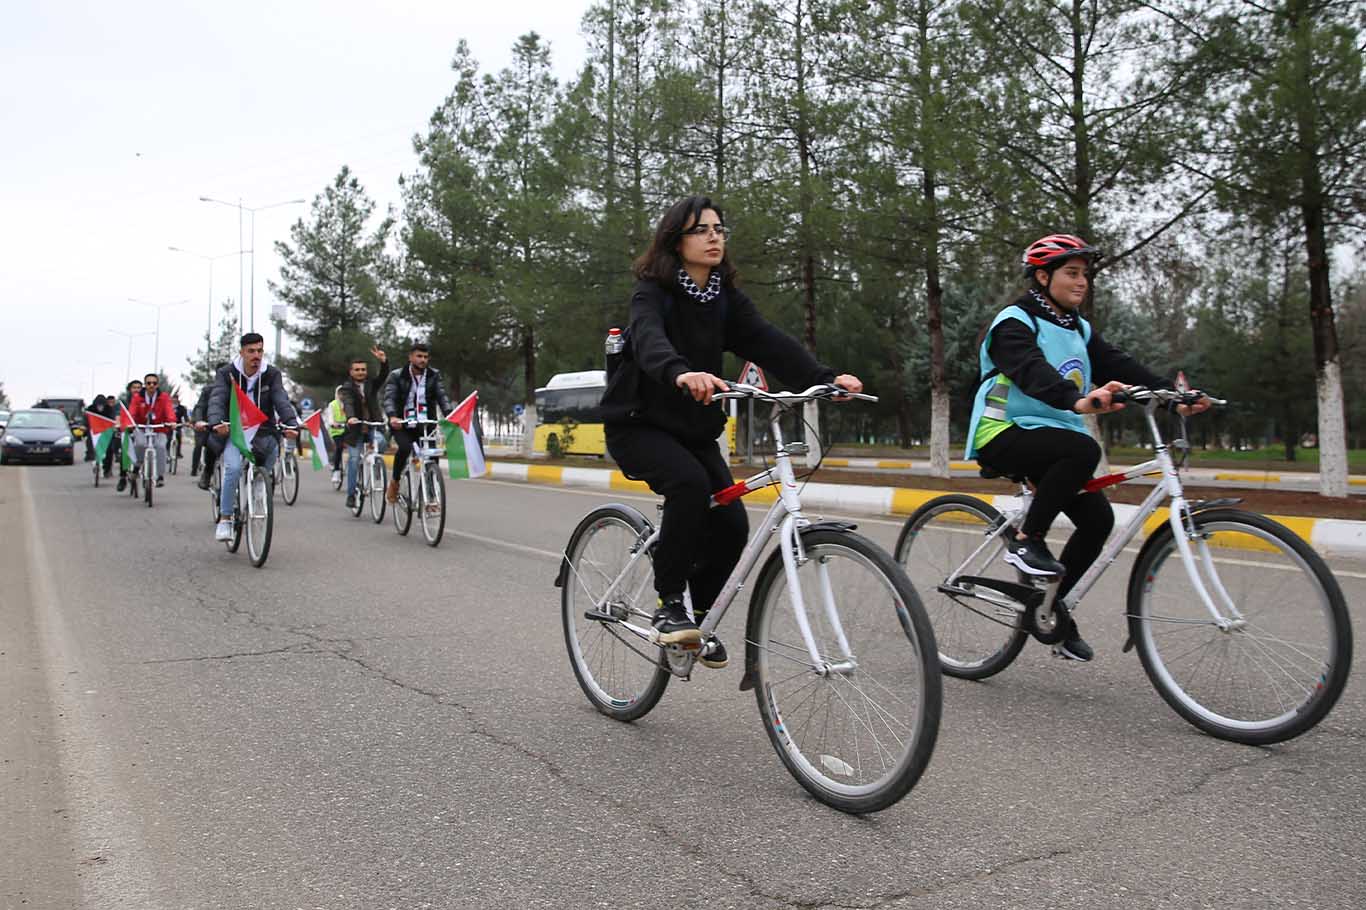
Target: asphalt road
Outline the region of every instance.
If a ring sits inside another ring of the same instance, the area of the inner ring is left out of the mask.
[[[1082,615],[1099,658],[1089,666],[1059,662],[1033,643],[1010,669],[984,684],[946,680],[943,728],[927,775],[902,803],[873,817],[847,817],[814,801],[786,774],[763,733],[752,695],[737,691],[741,662],[673,684],[652,714],[630,726],[597,715],[578,689],[565,656],[553,578],[559,547],[600,493],[480,481],[451,483],[452,521],[439,550],[347,514],[321,474],[306,471],[299,505],[280,509],[271,559],[263,571],[212,542],[207,501],[184,476],[172,478],[152,510],[101,487],[81,467],[0,470],[0,908],[423,908],[490,907],[863,908],[1356,907],[1366,892],[1366,704],[1360,655],[1343,701],[1315,732],[1265,750],[1219,742],[1188,727],[1153,692],[1134,654],[1123,655],[1120,593],[1128,559],[1107,575]],[[1335,561],[1361,637],[1366,564]],[[861,529],[890,546],[898,526],[861,518]],[[737,653],[743,617],[733,612],[721,630]]]

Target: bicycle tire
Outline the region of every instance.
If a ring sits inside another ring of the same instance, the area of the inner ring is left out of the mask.
[[[93,472],[94,482],[94,487],[98,488],[100,484],[101,474],[102,469],[101,464],[101,460],[97,458],[94,462],[94,468]]]
[[[329,481],[334,491],[339,491],[343,488],[345,481],[345,473],[343,467],[342,461],[335,462],[338,466],[336,470],[332,470],[330,463],[328,468],[331,472]],[[336,438],[336,444],[341,445],[340,438]],[[349,455],[344,457],[348,462],[350,458]]]
[[[412,505],[413,501],[411,475],[410,471],[403,471],[398,478],[399,488],[396,500],[391,507],[392,519],[396,532],[401,536],[406,536],[411,528],[413,511]]]
[[[370,498],[370,512],[372,520],[377,524],[381,523],[384,519],[387,502],[387,469],[382,457],[376,456],[371,467],[373,488],[373,492]]]
[[[901,800],[922,776],[933,753],[942,710],[942,682],[932,626],[908,577],[885,550],[855,532],[813,527],[800,535],[806,559],[797,566],[812,633],[820,649],[821,669],[814,669],[793,618],[781,550],[771,554],[762,570],[751,601],[746,638],[746,675],[752,680],[767,736],[787,770],[814,797],[837,810],[857,814],[881,811]],[[835,628],[819,605],[823,590],[840,591],[838,616],[852,655],[852,666],[844,662]],[[856,583],[864,585],[843,595],[844,585]],[[849,736],[837,743],[842,727]],[[848,709],[848,719],[835,716]]]
[[[150,445],[145,455],[144,465],[146,465],[143,478],[145,504],[150,509],[153,505],[154,476],[155,472],[153,466],[154,461],[152,448]]]
[[[281,493],[286,505],[293,506],[297,500],[300,480],[297,456],[292,451],[283,455]]]
[[[895,560],[904,570],[921,598],[934,628],[941,668],[946,675],[978,681],[997,674],[1014,662],[1029,638],[1019,611],[940,592],[940,588],[1002,518],[1000,512],[984,501],[969,495],[953,494],[932,499],[913,513],[903,526],[896,544]],[[1003,580],[1014,581],[1015,572],[996,559],[997,553],[985,553],[971,569],[973,575],[999,574]]]
[[[271,479],[262,472],[252,471],[248,488],[248,509],[246,514],[245,527],[248,556],[252,565],[257,568],[263,567],[268,557],[272,540],[273,529],[274,501]]]
[[[434,547],[438,546],[443,536],[447,509],[444,478],[435,464],[428,463],[423,466],[422,493],[420,498],[421,510],[420,516],[425,540],[428,545]],[[434,507],[432,500],[433,496],[437,500]]]
[[[226,543],[226,547],[230,553],[238,552],[243,539],[246,522],[242,512],[242,494],[243,476],[239,474],[239,483],[232,516],[232,535]]]
[[[1128,590],[1129,633],[1148,677],[1164,700],[1185,720],[1214,737],[1250,745],[1269,745],[1299,736],[1319,723],[1333,707],[1346,685],[1352,657],[1352,628],[1341,588],[1320,556],[1294,532],[1265,516],[1236,509],[1212,509],[1194,513],[1196,557],[1208,552],[1211,564],[1239,565],[1239,572],[1218,571],[1218,579],[1242,614],[1244,623],[1227,631],[1218,630],[1193,588],[1176,552],[1170,525],[1165,524],[1146,541],[1130,575]],[[1218,678],[1215,666],[1221,655],[1236,657],[1236,674]],[[1248,713],[1270,711],[1272,716],[1254,718],[1231,715],[1236,705]],[[1192,672],[1187,676],[1182,662],[1198,652]],[[1192,694],[1196,684],[1215,689]],[[1302,700],[1292,704],[1297,689]]]
[[[650,534],[652,527],[640,512],[626,505],[610,504],[593,510],[579,522],[568,541],[561,564],[561,615],[566,647],[575,677],[590,703],[601,713],[623,722],[635,721],[653,709],[667,688],[671,673],[663,666],[663,650],[630,632],[613,629],[614,623],[586,618],[585,611],[599,605],[608,584],[625,570],[632,546]],[[647,553],[630,566],[631,575],[622,588],[628,593],[610,607],[622,617],[648,626],[655,606],[652,556]]]
[[[172,475],[176,475],[178,471],[179,456],[176,455],[176,448],[172,445],[168,445],[167,472]]]

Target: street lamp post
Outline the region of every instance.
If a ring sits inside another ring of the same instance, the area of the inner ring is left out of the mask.
[[[206,196],[200,196],[198,201],[213,203],[237,208],[239,212],[239,247],[241,242],[243,212],[251,212],[250,245],[251,260],[250,271],[250,299],[249,303],[250,313],[248,331],[254,331],[254,265],[255,251],[254,230],[255,216],[256,212],[288,205],[303,204],[308,200],[302,199],[292,199],[261,206],[252,207],[243,205],[240,199],[235,203]],[[239,289],[240,287],[240,261],[239,263]]]
[[[128,341],[128,350],[125,374],[125,384],[131,374],[131,362],[133,346],[133,340],[138,337],[156,334],[153,332],[128,333],[113,329],[107,329],[108,332],[125,337]]]
[[[161,310],[168,307],[182,305],[191,301],[187,299],[158,304],[131,297],[127,301],[155,308],[157,314],[156,318],[154,360],[154,369],[160,373],[161,367],[159,360],[159,334]]]
[[[113,365],[112,361],[93,361],[91,362],[86,362],[90,370],[90,399],[92,402],[96,394],[94,391],[95,386],[95,371],[97,367],[102,366]]]
[[[213,265],[216,260],[235,255],[241,256],[245,251],[241,249],[237,251],[212,256],[195,252],[171,245],[168,250],[182,253],[207,261],[209,278],[208,291],[209,295],[208,304],[208,316],[206,336],[207,348],[212,349],[213,340]]]

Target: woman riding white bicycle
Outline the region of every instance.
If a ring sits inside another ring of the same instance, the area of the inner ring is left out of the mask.
[[[981,380],[969,425],[965,457],[1000,475],[1024,477],[1036,487],[1035,499],[1014,542],[1006,550],[1004,559],[1021,572],[1034,576],[1063,576],[1056,596],[1059,602],[1097,557],[1114,525],[1113,510],[1103,493],[1081,490],[1099,464],[1100,448],[1087,432],[1081,415],[1109,413],[1125,406],[1111,401],[1112,393],[1129,384],[1171,389],[1173,385],[1105,341],[1077,311],[1088,295],[1094,264],[1102,252],[1075,235],[1051,234],[1031,243],[1022,256],[1023,273],[1030,285],[1020,297],[996,315],[980,345],[979,358]],[[1093,650],[1083,639],[1071,617],[1057,650],[1062,656],[1082,662],[1093,658]],[[1067,514],[1076,528],[1057,560],[1048,549],[1043,538],[1060,512]],[[1211,405],[1204,397],[1198,404],[1183,408],[1183,413],[1199,413]]]
[[[737,562],[747,540],[748,524],[744,507],[738,500],[712,509],[710,495],[733,484],[733,477],[715,442],[725,425],[725,414],[712,395],[729,389],[720,377],[726,350],[770,370],[787,384],[801,388],[832,382],[851,392],[861,392],[862,384],[855,375],[839,375],[819,362],[796,341],[763,319],[752,301],[736,285],[737,274],[726,253],[727,230],[721,211],[708,197],[695,195],[681,199],[663,214],[649,248],[634,262],[636,285],[631,299],[628,345],[619,364],[609,364],[610,378],[602,399],[607,449],[624,473],[645,482],[665,500],[659,539],[653,560],[658,607],[652,620],[659,644],[701,644],[700,623]],[[725,667],[728,655],[718,639],[698,658],[705,667]],[[695,617],[689,618],[684,600],[686,586]]]

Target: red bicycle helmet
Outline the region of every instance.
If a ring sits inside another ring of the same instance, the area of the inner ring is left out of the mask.
[[[1022,257],[1022,266],[1025,277],[1030,277],[1036,269],[1050,270],[1055,266],[1069,259],[1083,256],[1092,263],[1102,255],[1099,249],[1089,244],[1078,236],[1069,234],[1051,234],[1034,241],[1025,251]]]

